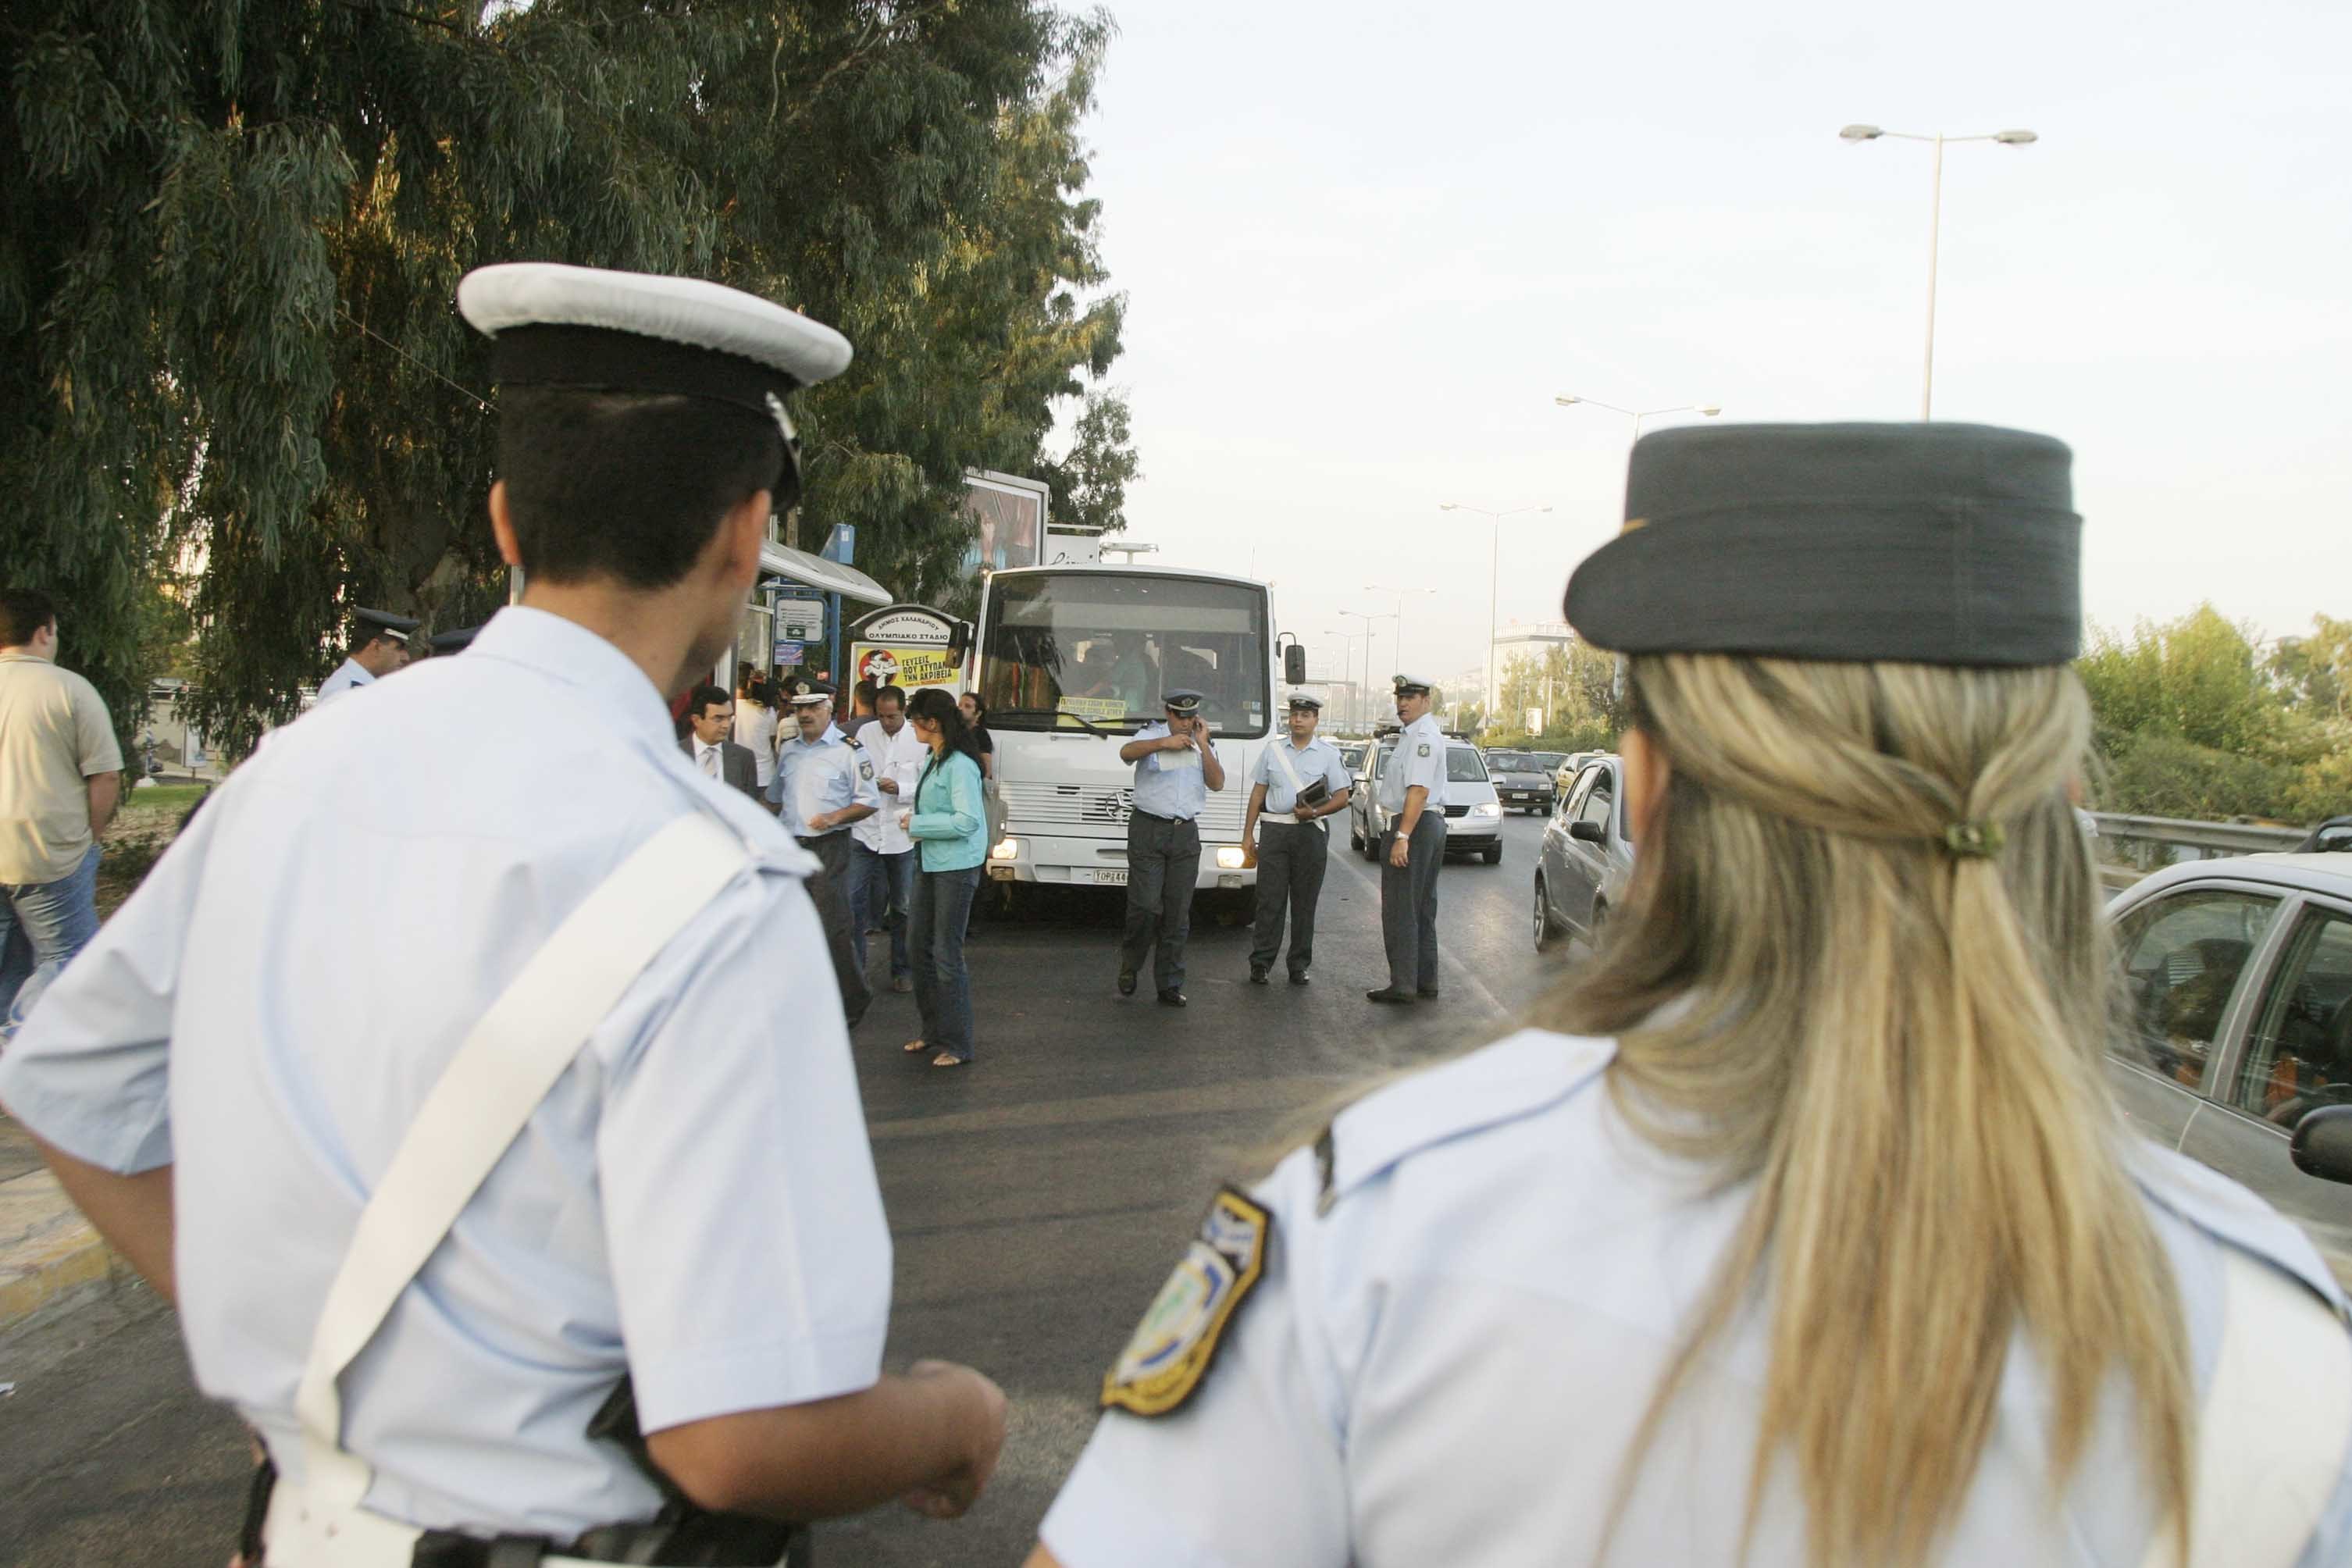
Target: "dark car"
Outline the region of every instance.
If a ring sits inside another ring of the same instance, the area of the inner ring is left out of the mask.
[[[2295,849],[2294,853],[2318,853],[2352,851],[2352,816],[2331,816],[2319,824]]]
[[[1616,757],[1605,755],[1585,763],[1546,826],[1534,879],[1534,937],[1538,951],[1549,951],[1562,935],[1572,933],[1597,944],[1612,905],[1621,901],[1633,870],[1633,846],[1624,808],[1621,763]]]
[[[1486,763],[1498,797],[1506,811],[1523,810],[1532,813],[1549,813],[1556,800],[1556,785],[1550,771],[1535,752],[1496,749],[1485,752]]]

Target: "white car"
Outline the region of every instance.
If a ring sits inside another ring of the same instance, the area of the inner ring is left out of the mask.
[[[1488,865],[1498,864],[1502,857],[1501,825],[1504,811],[1479,750],[1466,741],[1450,740],[1447,744],[1447,800],[1444,810],[1448,856],[1480,855]],[[1378,859],[1381,837],[1390,829],[1389,815],[1379,806],[1376,797],[1379,783],[1394,752],[1395,734],[1382,736],[1371,756],[1370,769],[1350,796],[1350,843],[1370,860]]]
[[[2129,1010],[2109,1048],[2109,1077],[2128,1118],[2147,1134],[2248,1186],[2304,1227],[2340,1279],[2352,1288],[2352,865],[2340,854],[2265,855],[2189,861],[2155,872],[2115,897],[2108,907],[2129,989]]]

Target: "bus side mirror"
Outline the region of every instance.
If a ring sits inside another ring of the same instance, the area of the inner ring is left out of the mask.
[[[1285,648],[1285,681],[1294,686],[1305,684],[1307,680],[1307,660],[1304,647],[1294,642]]]
[[[948,652],[950,662],[961,665],[969,650],[971,627],[968,623],[957,621],[950,633]]]
[[[2352,1104],[2322,1107],[2307,1114],[2294,1127],[2289,1152],[2294,1164],[2308,1175],[2340,1183],[2352,1183]]]

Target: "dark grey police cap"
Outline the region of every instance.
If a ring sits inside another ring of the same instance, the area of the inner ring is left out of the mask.
[[[2072,509],[2070,449],[2052,437],[1991,426],[1924,424],[1738,425],[1672,428],[1642,437],[1630,458],[1624,531],[1579,565],[1566,588],[1565,618],[1593,645],[1622,653],[1716,652],[1810,659],[2019,667],[2066,663],[2080,652],[2079,517]]]

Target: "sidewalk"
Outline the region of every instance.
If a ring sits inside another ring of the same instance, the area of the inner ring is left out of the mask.
[[[129,1275],[59,1189],[53,1175],[43,1165],[31,1138],[14,1121],[0,1113],[0,1342],[29,1324],[63,1313],[90,1299],[106,1294]]]

